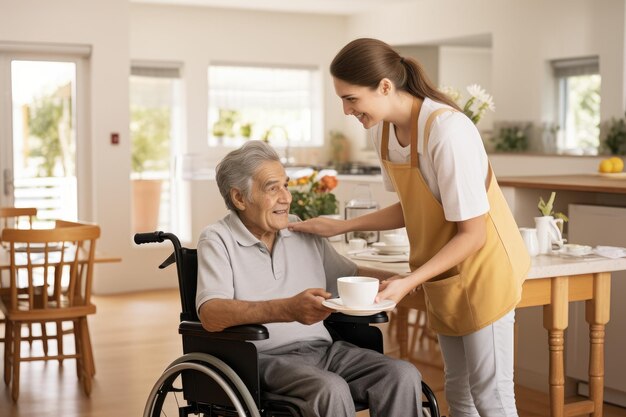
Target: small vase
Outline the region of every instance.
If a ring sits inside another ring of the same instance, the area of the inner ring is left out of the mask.
[[[329,215],[321,215],[318,217],[322,217],[340,220],[341,219],[341,215],[339,214],[331,214]],[[334,242],[341,241],[342,239],[341,234],[339,235],[332,236],[328,238],[329,241]]]

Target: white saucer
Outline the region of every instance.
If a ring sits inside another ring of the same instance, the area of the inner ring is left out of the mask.
[[[383,242],[377,242],[372,244],[372,246],[379,254],[384,255],[395,255],[409,252],[409,245],[405,244],[399,245],[388,245]]]
[[[583,257],[589,255],[594,254],[594,250],[591,246],[581,245],[564,245],[566,246],[560,249],[556,250],[555,249],[552,253],[560,255],[576,257]]]
[[[347,315],[358,316],[368,316],[383,311],[390,311],[394,309],[396,304],[393,300],[384,300],[379,303],[376,303],[369,306],[358,308],[351,308],[344,306],[340,298],[323,300],[322,304],[326,307],[332,309]]]

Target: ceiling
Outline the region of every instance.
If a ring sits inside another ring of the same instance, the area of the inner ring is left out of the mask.
[[[304,13],[314,13],[338,15],[348,15],[361,13],[393,3],[397,4],[402,3],[414,3],[421,0],[129,0],[134,3],[143,3],[173,5],[197,6],[264,11]]]

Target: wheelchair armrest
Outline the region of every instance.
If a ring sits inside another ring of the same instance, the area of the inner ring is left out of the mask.
[[[251,340],[263,340],[269,338],[269,333],[266,327],[262,325],[253,324],[245,325],[241,325],[229,327],[219,332],[210,332],[204,329],[200,322],[182,321],[179,325],[179,334],[189,336],[203,337],[209,339],[220,339],[246,341]]]
[[[330,323],[342,323],[363,324],[380,323],[384,323],[389,321],[388,316],[386,312],[380,312],[375,314],[367,316],[354,316],[348,315],[341,313],[333,313],[327,318],[323,321]]]

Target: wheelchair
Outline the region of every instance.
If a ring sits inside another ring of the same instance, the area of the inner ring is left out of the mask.
[[[134,234],[135,244],[158,243],[168,240],[174,245],[174,252],[158,267],[162,269],[172,264],[176,264],[182,310],[178,332],[182,337],[184,354],[169,365],[155,383],[150,393],[143,413],[143,417],[199,415],[203,416],[300,417],[300,412],[295,405],[283,401],[271,401],[263,398],[259,380],[257,347],[249,341],[269,338],[268,329],[262,325],[242,325],[230,327],[220,332],[207,332],[202,326],[196,312],[195,301],[197,282],[197,250],[183,247],[175,234],[160,232]],[[383,340],[380,329],[369,324],[388,322],[387,314],[383,312],[371,316],[357,317],[334,312],[323,322],[335,340],[342,339],[361,347],[382,352]],[[440,417],[436,397],[426,383],[422,382],[422,404],[424,417]],[[367,404],[355,403],[356,410],[360,411],[368,408]]]

